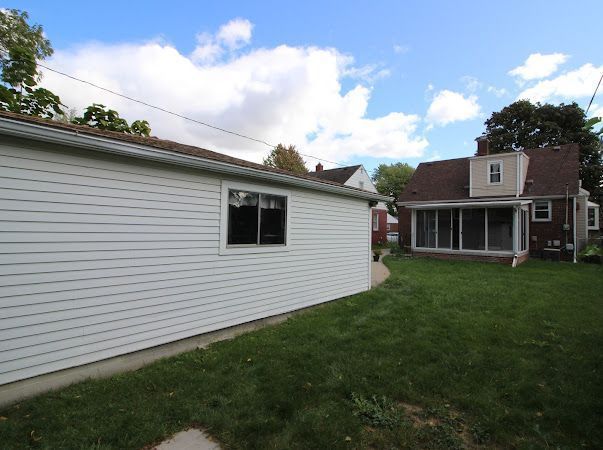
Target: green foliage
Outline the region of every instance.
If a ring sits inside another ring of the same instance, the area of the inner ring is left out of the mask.
[[[130,126],[126,120],[120,117],[118,112],[114,110],[106,108],[103,104],[94,104],[87,107],[82,117],[74,117],[73,123],[84,125],[99,129],[143,136],[149,136],[151,131],[150,127],[147,121],[137,120]]]
[[[353,408],[353,414],[361,419],[366,424],[377,427],[385,427],[392,428],[400,421],[401,415],[394,402],[385,396],[380,396],[374,395],[370,398],[366,398],[360,394],[352,392],[351,397]]]
[[[398,216],[397,209],[395,202],[412,177],[415,169],[408,164],[399,162],[392,164],[380,164],[374,171],[372,177],[376,188],[379,193],[392,197],[394,200],[387,203],[388,211],[392,216]]]
[[[578,253],[578,259],[583,262],[596,263],[601,263],[603,256],[603,248],[599,247],[600,246],[593,244],[589,244],[591,245],[586,246],[583,250]]]
[[[527,100],[519,100],[493,114],[485,123],[486,127],[486,136],[490,139],[492,153],[503,153],[512,150],[576,143],[580,145],[580,176],[583,182],[583,187],[591,193],[591,197],[596,201],[602,197],[601,185],[603,181],[603,169],[601,155],[601,131],[595,132],[592,128],[599,122],[592,119],[587,121],[584,111],[575,103],[555,105],[538,103],[534,104]]]
[[[290,171],[296,174],[305,174],[309,172],[305,165],[305,162],[293,144],[286,147],[282,144],[278,144],[268,155],[263,161],[263,164],[269,167],[277,168]]]
[[[28,13],[13,9],[11,10],[0,10],[0,67],[2,71],[0,89],[0,110],[50,118],[62,113],[62,104],[59,97],[47,89],[35,87],[42,76],[38,71],[36,59],[43,59],[52,54],[52,48],[49,41],[44,37],[42,26],[35,24],[30,26],[27,22]]]

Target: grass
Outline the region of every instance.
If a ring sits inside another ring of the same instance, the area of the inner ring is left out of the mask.
[[[387,258],[392,275],[380,288],[318,307],[277,325],[152,364],[143,369],[102,380],[92,380],[13,405],[0,411],[0,448],[142,448],[190,426],[203,426],[227,448],[289,449],[332,448],[603,448],[603,269],[599,266],[532,261],[515,268],[494,264]]]

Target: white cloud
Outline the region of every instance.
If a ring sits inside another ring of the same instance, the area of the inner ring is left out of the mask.
[[[572,71],[567,72],[552,79],[540,81],[533,86],[524,90],[518,95],[517,99],[528,99],[534,102],[546,102],[554,99],[559,100],[574,100],[591,96],[603,71],[603,65],[596,67],[592,64],[588,63]]]
[[[202,64],[210,64],[214,62],[227,51],[237,50],[248,44],[251,40],[253,25],[249,20],[237,18],[232,20],[221,26],[215,35],[205,32],[197,35],[197,45],[191,54],[191,58],[194,62]]]
[[[500,98],[508,94],[508,91],[504,88],[497,88],[493,86],[488,86],[487,91],[487,92],[491,93],[495,96],[499,98]]]
[[[274,143],[296,144],[301,152],[330,160],[345,162],[351,158],[364,156],[397,158],[420,157],[429,143],[416,132],[421,120],[417,115],[394,112],[375,118],[366,117],[372,90],[360,84],[344,93],[341,84],[346,72],[352,71],[351,58],[330,48],[278,46],[274,48],[252,49],[243,53],[230,51],[222,46],[218,55],[207,52],[216,61],[198,65],[196,57],[181,54],[178,50],[162,42],[150,42],[140,44],[87,44],[65,50],[57,49],[48,64],[52,67],[86,80],[187,116]],[[80,111],[92,102],[102,103],[118,111],[128,120],[147,119],[151,123],[153,135],[214,150],[258,162],[265,156],[269,149],[265,146],[180,119],[46,71],[42,84],[61,96],[63,103]],[[217,43],[215,37],[206,37],[205,45]],[[316,161],[309,160],[308,165],[313,166]]]
[[[410,46],[406,45],[395,44],[393,47],[393,51],[397,54],[404,54],[410,51]]]
[[[237,18],[221,26],[216,36],[218,41],[219,41],[231,49],[236,49],[249,43],[251,39],[253,25],[249,20],[245,19]]]
[[[460,93],[447,90],[440,90],[434,97],[428,109],[426,119],[430,124],[441,125],[446,125],[453,122],[469,120],[477,117],[480,113],[480,106],[477,102],[478,98],[474,95],[470,95],[466,97]]]
[[[560,53],[545,54],[537,53],[533,53],[527,58],[523,65],[517,67],[508,72],[511,75],[517,77],[521,80],[526,81],[545,78],[556,72],[559,66],[564,63],[570,56]]]
[[[461,78],[461,82],[464,84],[467,91],[473,93],[482,88],[483,87],[483,83],[478,80],[477,78],[472,76],[467,75],[462,77]]]

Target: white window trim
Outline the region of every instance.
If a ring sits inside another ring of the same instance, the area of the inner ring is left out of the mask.
[[[378,213],[374,210],[372,212],[372,231],[374,231],[378,232],[379,230],[379,217]]]
[[[552,202],[551,200],[535,200],[532,204],[532,221],[535,222],[550,222],[552,219]],[[546,201],[548,204],[548,218],[545,219],[541,218],[537,218],[535,217],[536,207],[536,203],[540,202],[544,202]]]
[[[291,250],[290,217],[290,213],[292,206],[291,195],[290,191],[276,188],[267,185],[244,183],[232,180],[222,180],[220,210],[220,236],[219,255],[234,255],[283,252]],[[286,216],[285,245],[258,245],[254,244],[238,245],[227,245],[228,231],[228,202],[230,189],[235,189],[243,191],[248,191],[283,196],[287,199]]]
[[[599,207],[595,207],[591,206],[587,208],[587,229],[590,230],[599,230]],[[588,225],[588,212],[591,210],[595,211],[594,212],[594,217],[595,221],[594,222],[594,226],[592,226]]]
[[[487,164],[487,183],[490,185],[502,185],[503,183],[503,160],[489,160]],[[492,182],[491,179],[491,166],[494,164],[499,164],[500,170],[500,181],[498,182]]]

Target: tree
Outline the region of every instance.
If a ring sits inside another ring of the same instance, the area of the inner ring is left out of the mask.
[[[86,108],[83,117],[75,117],[72,111],[68,116],[63,110],[60,98],[49,90],[37,86],[41,79],[37,61],[52,55],[53,51],[50,41],[45,37],[42,26],[37,24],[29,25],[27,12],[12,9],[8,10],[0,9],[0,68],[2,72],[0,78],[0,110],[65,121],[71,116],[72,122],[97,128],[145,136],[149,136],[151,131],[149,124],[146,120],[136,120],[130,126],[116,111],[108,109],[99,104],[94,104]]]
[[[305,162],[293,144],[286,147],[282,144],[278,144],[268,155],[263,161],[263,164],[269,167],[277,168],[289,171],[298,174],[305,174],[309,172],[305,165]]]
[[[408,164],[399,162],[394,164],[380,164],[373,172],[372,178],[379,193],[392,197],[396,200],[410,180],[413,174],[415,169]],[[398,215],[395,202],[388,202],[387,206],[389,214],[396,216]]]
[[[45,58],[53,53],[49,40],[44,37],[42,26],[37,24],[31,25],[27,24],[28,14],[15,9],[0,10],[0,68],[2,72],[0,78],[0,109],[13,112],[50,118],[62,113],[62,104],[59,97],[47,89],[36,87],[41,78],[36,61]]]
[[[603,172],[601,154],[601,132],[595,132],[593,128],[597,121],[587,120],[584,112],[576,103],[555,105],[538,103],[534,104],[527,100],[519,100],[493,114],[485,123],[486,127],[486,135],[490,141],[490,148],[493,153],[503,153],[511,150],[518,151],[524,149],[575,143],[580,144],[580,175],[585,189],[589,191],[595,201],[601,199],[602,192]]]
[[[73,123],[84,125],[99,129],[149,137],[151,130],[149,123],[145,120],[136,120],[130,126],[125,119],[120,117],[118,112],[111,109],[107,109],[103,104],[94,104],[87,107],[82,117],[74,117]]]

